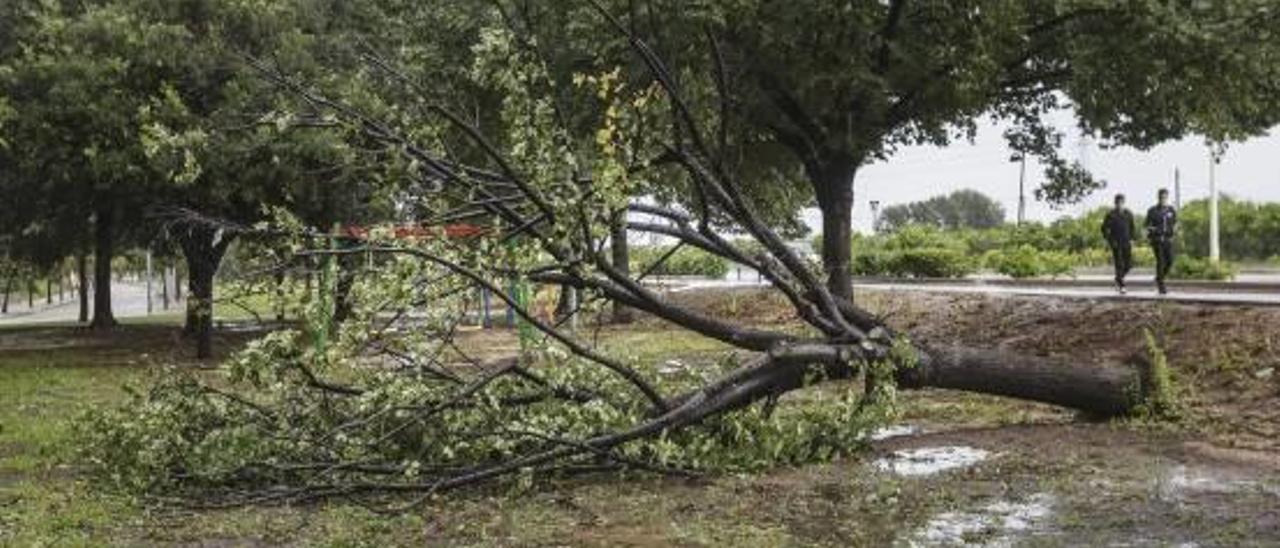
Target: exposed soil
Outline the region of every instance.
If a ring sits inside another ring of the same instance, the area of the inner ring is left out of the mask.
[[[343,527],[386,522],[385,545],[644,546],[1025,546],[1280,546],[1280,371],[1280,309],[922,293],[859,293],[860,302],[925,342],[997,347],[1099,363],[1120,361],[1148,351],[1144,333],[1150,331],[1168,356],[1186,411],[1177,423],[1138,421],[1092,422],[1052,406],[950,391],[926,390],[902,394],[902,424],[877,436],[868,455],[832,463],[774,470],[764,474],[688,480],[636,476],[568,479],[520,493],[479,492],[455,495],[430,504],[401,529],[383,515],[347,519]],[[123,531],[124,538],[160,545],[290,545],[298,531],[331,523],[317,514],[328,509],[269,509],[196,516],[208,529],[190,526],[190,515]],[[190,349],[173,328],[130,327],[125,334],[68,337],[63,329],[0,330],[0,357],[33,356],[72,345],[115,365],[183,357]],[[682,340],[669,346],[651,344],[664,336],[655,320],[645,320],[635,326],[603,328],[600,339],[659,362],[694,368],[715,361],[725,348]],[[681,294],[678,298],[721,317],[788,329],[798,328],[785,302],[754,289]],[[461,339],[480,359],[508,353],[518,345],[511,331],[469,331]],[[218,346],[226,348],[253,335],[236,333]],[[244,519],[255,525],[226,532],[221,527]],[[369,540],[352,531],[351,536],[347,537],[353,546]],[[13,487],[9,478],[0,474],[0,491]],[[18,504],[0,497],[0,530],[6,504]],[[909,468],[891,464],[904,458],[912,459]],[[346,517],[355,510],[333,510]]]
[[[902,518],[908,531],[893,538],[898,545],[1067,545],[1148,546],[1190,545],[1259,546],[1280,545],[1280,354],[1280,308],[1189,305],[1185,304],[922,293],[859,293],[860,303],[919,340],[932,343],[1004,348],[1039,355],[1099,363],[1122,362],[1149,352],[1148,331],[1168,358],[1184,410],[1182,419],[1171,424],[1139,422],[1094,423],[1053,407],[983,396],[933,390],[906,394],[905,420],[924,431],[874,442],[877,457],[894,458],[915,449],[964,448],[993,455],[968,471],[943,471],[932,477],[903,480],[937,496],[960,496],[963,502],[924,520]],[[680,297],[721,317],[766,318],[780,324],[794,321],[782,300],[738,289],[732,298],[704,295]]]

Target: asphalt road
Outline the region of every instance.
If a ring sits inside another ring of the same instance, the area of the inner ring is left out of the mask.
[[[1235,282],[1170,282],[1170,294],[1159,295],[1151,283],[1150,276],[1135,275],[1130,277],[1130,289],[1126,295],[1121,295],[1113,288],[1109,277],[1104,275],[1085,274],[1073,279],[1041,280],[1015,280],[999,277],[978,277],[959,280],[914,280],[870,279],[854,280],[855,288],[879,291],[934,292],[1087,299],[1101,299],[1158,300],[1174,302],[1231,305],[1280,305],[1280,275],[1273,273],[1240,274]],[[657,281],[674,292],[716,288],[757,287],[764,285],[752,273],[739,278],[732,271],[726,280],[695,278],[669,277]]]
[[[861,280],[854,283],[857,288],[876,291],[933,292],[1086,299],[1131,300],[1157,300],[1173,302],[1229,305],[1266,306],[1280,306],[1280,274],[1246,274],[1238,278],[1239,284],[1192,284],[1185,288],[1172,283],[1170,295],[1158,295],[1144,277],[1133,276],[1131,289],[1127,295],[1120,295],[1108,284],[1106,276],[1085,274],[1074,279],[1015,281],[998,278],[978,278],[950,281],[891,280],[887,279]],[[40,299],[34,308],[28,309],[24,297],[13,295],[10,302],[10,314],[0,315],[0,326],[33,324],[74,323],[78,318],[78,302],[73,298],[48,306]],[[763,286],[753,274],[740,279],[732,273],[727,279],[718,280],[692,277],[667,277],[651,280],[673,292]],[[146,289],[143,284],[118,282],[112,286],[114,314],[118,319],[143,317],[147,315]],[[153,298],[154,314],[163,313],[157,286]],[[180,305],[170,302],[170,311],[177,310]]]
[[[60,303],[56,301],[51,305],[46,305],[43,299],[37,301],[34,308],[28,308],[25,298],[16,294],[11,296],[9,314],[0,315],[0,326],[13,325],[60,323],[73,323],[78,320],[79,308],[78,299],[69,293],[67,301]],[[129,282],[117,282],[112,285],[112,310],[117,319],[143,317],[147,315],[146,285]],[[157,285],[154,289],[154,313],[164,313]],[[170,311],[176,310],[177,305],[170,301]]]
[[[1106,300],[1132,300],[1163,301],[1196,304],[1280,306],[1280,292],[1253,292],[1233,291],[1228,287],[1218,290],[1192,289],[1186,291],[1172,286],[1168,294],[1160,295],[1153,288],[1136,286],[1130,289],[1126,295],[1120,295],[1114,288],[1089,286],[1072,287],[1066,283],[1051,287],[982,284],[978,283],[956,284],[878,283],[854,284],[858,288],[879,291],[903,291],[978,294]]]

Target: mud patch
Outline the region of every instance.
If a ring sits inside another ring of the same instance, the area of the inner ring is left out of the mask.
[[[963,512],[946,512],[935,517],[905,542],[906,546],[990,546],[994,547],[1013,546],[1019,538],[1046,533],[1050,530],[1050,521],[1055,500],[1050,494],[1038,493],[1018,502],[998,500],[973,511]]]
[[[934,475],[946,471],[971,466],[988,458],[991,453],[985,450],[966,446],[943,446],[939,447],[928,447],[895,451],[891,457],[879,459],[874,464],[877,469],[906,477],[921,477]]]
[[[871,433],[866,437],[871,441],[882,441],[895,438],[910,436],[920,433],[921,429],[917,426],[913,425],[904,424],[902,425],[892,425],[880,428]]]
[[[1253,478],[1233,473],[1229,470],[1179,464],[1165,469],[1156,479],[1158,492],[1163,499],[1175,501],[1198,495],[1223,495],[1246,492],[1263,493],[1280,497],[1280,487],[1267,485]]]

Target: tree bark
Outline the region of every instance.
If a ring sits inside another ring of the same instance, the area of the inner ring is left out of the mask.
[[[52,274],[51,276],[46,278],[46,304],[51,306],[53,302],[52,283]]]
[[[115,222],[115,213],[113,205],[109,199],[103,199],[96,209],[95,232],[94,283],[95,284],[93,318],[90,326],[95,329],[106,329],[115,327],[117,323],[112,311],[111,286],[111,262],[113,254]]]
[[[163,266],[160,268],[161,284],[161,291],[162,309],[168,311],[170,303],[169,294],[169,284],[170,282],[168,274],[169,270],[168,266]]]
[[[612,228],[610,241],[611,261],[614,269],[624,276],[630,277],[629,258],[629,243],[627,239],[626,213],[624,211]],[[620,302],[614,301],[612,307],[612,322],[618,324],[629,324],[635,319],[631,308]]]
[[[87,259],[86,254],[82,249],[77,254],[77,267],[78,285],[77,289],[79,297],[79,314],[78,319],[79,323],[85,323],[89,321],[89,283],[87,269]]]
[[[231,237],[219,235],[216,231],[203,227],[192,227],[179,240],[188,268],[188,281],[189,285],[186,320],[183,333],[194,338],[196,343],[196,359],[207,359],[212,357],[214,279],[221,262],[231,242]]]
[[[344,254],[337,257],[336,272],[337,270],[336,282],[334,286],[334,314],[333,318],[335,325],[341,324],[350,318],[354,311],[351,292],[354,287],[356,272],[359,268],[359,255]]]
[[[828,277],[827,282],[828,289],[835,297],[851,302],[853,297],[851,261],[852,211],[854,195],[853,184],[857,164],[849,160],[831,161],[820,173],[810,173],[823,222],[822,243],[822,261]]]
[[[1025,355],[1004,351],[952,346],[926,349],[914,367],[899,369],[896,382],[903,388],[943,388],[1008,397],[1051,404],[1082,411],[1101,417],[1119,416],[1130,412],[1142,396],[1144,371],[1140,366],[1097,365]]]
[[[0,314],[7,314],[9,309],[10,291],[11,293],[13,279],[15,275],[11,274],[6,278],[3,293],[3,301],[0,305]]]
[[[283,269],[275,273],[274,281],[275,285],[276,311],[276,321],[280,323],[284,322],[286,306],[285,299],[285,275]]]
[[[556,323],[562,322],[569,318],[574,311],[575,306],[575,288],[568,286],[561,286],[554,312],[554,318]]]

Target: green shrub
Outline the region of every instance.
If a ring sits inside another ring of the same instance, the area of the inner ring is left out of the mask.
[[[1110,249],[1089,248],[1073,254],[1073,259],[1076,264],[1080,266],[1100,267],[1105,266],[1110,266],[1112,263],[1112,255]]]
[[[890,262],[889,269],[892,275],[900,277],[931,278],[959,278],[970,274],[976,270],[976,264],[964,253],[953,249],[935,248],[902,250],[893,254]]]
[[[930,249],[949,249],[960,251],[965,250],[965,242],[954,232],[943,231],[937,227],[925,225],[908,225],[889,234],[885,237],[882,245],[885,250],[900,251]]]
[[[852,273],[857,276],[886,276],[890,275],[890,270],[889,266],[892,261],[893,253],[881,251],[867,251],[861,252],[855,251],[851,264]]]
[[[682,247],[651,273],[655,275],[671,275],[704,276],[714,278],[722,278],[728,274],[730,266],[727,259],[693,247]],[[668,246],[645,246],[632,248],[630,258],[632,272],[638,274],[646,271],[672,249]]]
[[[1180,256],[1175,259],[1174,264],[1169,273],[1170,278],[1176,279],[1224,281],[1234,279],[1237,274],[1237,268],[1234,264],[1224,261],[1214,263],[1206,259],[1202,259],[1186,256]]]
[[[973,273],[978,265],[964,253],[954,249],[932,248],[883,251],[869,251],[854,256],[852,263],[853,274],[861,276],[880,276],[926,278],[959,278]]]
[[[1013,248],[991,252],[984,257],[987,266],[1000,273],[1018,279],[1046,276],[1056,277],[1070,275],[1076,266],[1076,259],[1070,254],[1054,251],[1040,251],[1028,244],[1024,244]]]

